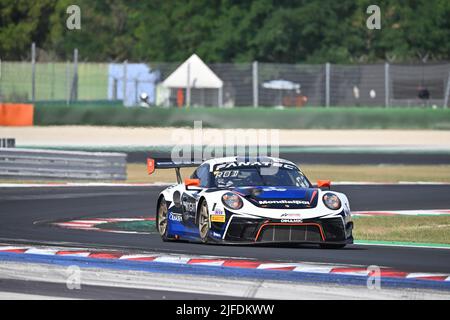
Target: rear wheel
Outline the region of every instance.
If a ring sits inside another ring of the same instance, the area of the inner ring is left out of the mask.
[[[168,226],[168,211],[167,204],[164,198],[162,198],[158,206],[156,218],[156,225],[159,233],[163,241],[167,241],[169,240],[167,236]]]
[[[208,242],[210,226],[209,217],[209,213],[207,203],[208,202],[204,201],[201,204],[199,211],[199,232],[201,240],[204,244]]]
[[[345,247],[347,245],[345,244],[320,244],[320,248],[325,249],[340,249]]]

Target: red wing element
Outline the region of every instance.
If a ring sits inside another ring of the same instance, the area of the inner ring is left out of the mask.
[[[317,183],[318,188],[330,188],[331,186],[331,181],[329,180],[318,180]]]
[[[151,158],[147,158],[147,166],[148,174],[151,175],[155,170],[155,160]]]
[[[184,183],[186,187],[189,186],[198,186],[196,187],[200,186],[200,180],[198,179],[186,179],[185,178]]]

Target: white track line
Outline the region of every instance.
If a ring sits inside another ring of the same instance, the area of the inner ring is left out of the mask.
[[[394,243],[378,243],[374,242],[372,243],[360,242],[356,240],[355,240],[354,244],[356,245],[369,246],[381,246],[402,247],[418,248],[429,249],[445,249],[450,250],[450,246],[440,246],[439,244],[421,245],[420,244],[398,243],[392,242]]]

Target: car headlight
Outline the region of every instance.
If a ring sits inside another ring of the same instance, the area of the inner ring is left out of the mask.
[[[330,193],[325,193],[323,197],[323,201],[326,207],[330,209],[335,210],[339,209],[341,206],[341,202],[339,198],[339,197],[334,194]]]
[[[237,194],[230,192],[226,192],[222,197],[222,201],[225,206],[231,209],[238,210],[241,208],[242,208],[243,204],[242,200]]]

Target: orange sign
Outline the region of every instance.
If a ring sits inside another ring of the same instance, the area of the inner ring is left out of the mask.
[[[33,126],[34,106],[33,104],[27,104],[5,103],[0,103],[0,126]]]

